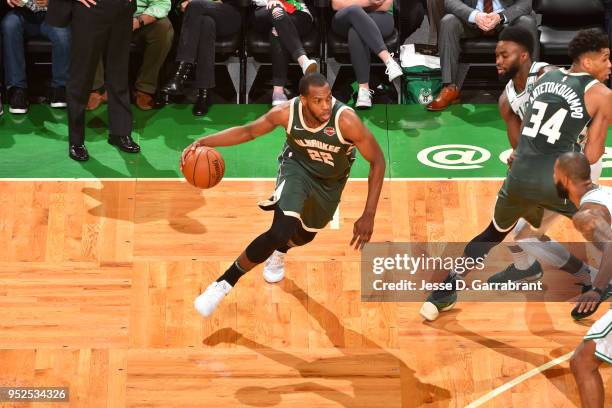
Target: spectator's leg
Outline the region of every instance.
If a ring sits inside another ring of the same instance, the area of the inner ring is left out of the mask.
[[[216,34],[220,37],[231,35],[239,30],[241,17],[239,11],[235,8],[227,4],[205,0],[192,0],[186,8],[183,19],[176,60],[192,63],[198,61],[198,52],[204,48],[198,43],[205,38],[201,36],[202,16],[208,16],[221,23],[216,25]],[[211,42],[206,39],[207,44]]]
[[[194,84],[197,88],[204,89],[214,88],[215,84],[214,70],[215,56],[215,41],[217,37],[224,37],[235,33],[240,30],[240,14],[236,8],[227,4],[207,2],[199,6],[200,13],[200,30],[198,34],[198,44],[196,58],[197,65],[196,78]],[[193,0],[194,3],[199,0]]]
[[[216,29],[217,24],[214,18],[210,16],[205,15],[200,17],[200,31],[199,44],[196,61],[197,61],[197,66],[195,79],[194,83],[195,87],[203,89],[215,88],[215,77],[214,73]]]
[[[138,73],[135,84],[135,88],[140,91],[152,95],[156,93],[158,82],[159,72],[171,48],[174,34],[172,26],[168,18],[163,18],[136,31],[133,39],[137,42],[144,41],[144,53],[143,62]]]
[[[43,22],[41,26],[41,33],[52,42],[52,77],[53,75],[51,86],[54,88],[62,88],[66,86],[68,71],[70,60],[70,50],[71,34],[69,28],[64,28],[52,27]]]
[[[386,38],[392,34],[394,29],[394,23],[393,16],[385,12],[376,12],[372,13],[368,13],[369,17],[373,20],[382,39]],[[377,54],[382,61],[385,62],[390,58],[390,54],[383,42],[384,49],[380,50]]]
[[[438,44],[438,33],[440,28],[440,24],[442,19],[445,14],[444,0],[427,0],[427,7],[429,26],[429,44]]]
[[[95,71],[93,83],[92,90],[97,90],[103,87],[104,85],[104,67],[103,63],[102,58],[101,58],[98,63]]]
[[[375,22],[365,10],[359,6],[349,6],[337,12],[334,18],[335,22],[340,22],[339,27],[340,31],[346,31],[343,29],[346,25],[358,28],[355,31],[362,41],[371,51],[380,57],[382,61],[386,63],[389,55],[384,42],[383,35]],[[387,14],[393,22],[393,17]],[[391,31],[394,29],[391,24]],[[348,32],[348,28],[345,30]]]
[[[470,27],[453,14],[447,14],[442,18],[439,29],[438,44],[442,74],[442,78],[444,86],[434,101],[433,101],[426,106],[429,111],[440,111],[445,109],[451,104],[459,102],[460,94],[460,88],[462,80],[459,75],[459,60],[461,48],[460,40],[464,38],[470,38],[482,35],[480,30]]]
[[[105,82],[108,94],[109,135],[118,136],[127,136],[131,135],[133,125],[132,122],[132,113],[130,101],[130,92],[128,78],[128,74],[130,47],[132,35],[132,23],[133,7],[126,7],[123,13],[116,16],[113,23],[110,28],[110,35],[106,47],[104,64],[105,76]]]
[[[451,14],[447,14],[442,18],[439,29],[439,41],[438,45],[439,49],[442,74],[442,80],[444,85],[457,84],[457,71],[459,63],[460,51],[460,40],[465,34],[467,27],[459,18]]]
[[[8,13],[2,20],[1,25],[3,48],[3,55],[5,75],[5,82],[7,89],[13,87],[27,88],[26,67],[24,51],[24,41],[25,21],[23,15],[22,10],[15,10]]]
[[[289,61],[291,56],[287,50],[282,45],[275,29],[273,25],[271,11],[264,7],[259,7],[254,12],[251,24],[259,33],[268,33],[268,37],[271,45],[272,78],[273,90],[272,101],[274,105],[276,100],[286,99],[284,92],[284,86],[286,82]]]
[[[539,61],[540,54],[540,50],[539,33],[537,28],[537,24],[535,16],[531,15],[526,15],[520,17],[514,21],[511,25],[520,27],[525,29],[530,32],[534,41],[534,49],[532,57],[533,61]]]
[[[290,15],[286,13],[282,7],[275,7],[270,10],[270,17],[273,27],[270,31],[270,39],[272,47],[273,77],[273,86],[282,88],[286,82],[289,57],[303,66],[308,60],[307,56],[300,38],[300,36],[309,32],[312,26],[312,18],[306,13],[298,11]]]
[[[337,34],[348,39],[349,50],[351,61],[359,87],[369,89],[370,59],[370,49],[353,27],[351,16],[352,13],[360,13],[356,10],[364,11],[360,7],[356,6],[350,6],[337,12],[334,16],[332,22],[332,30]],[[375,23],[363,12],[369,23],[375,27]]]
[[[84,145],[85,120],[85,110],[92,85],[94,73],[101,56],[103,47],[108,41],[110,30],[102,21],[103,10],[98,7],[88,8],[78,3],[73,6],[73,16],[71,24],[71,31],[72,35],[70,57],[69,75],[67,85],[67,98],[69,133],[70,145]]]

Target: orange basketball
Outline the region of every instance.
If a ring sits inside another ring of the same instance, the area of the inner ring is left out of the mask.
[[[219,152],[212,148],[204,146],[200,146],[194,150],[187,152],[184,161],[182,172],[186,180],[195,187],[206,189],[213,187],[219,183],[223,177],[225,168],[224,160]]]

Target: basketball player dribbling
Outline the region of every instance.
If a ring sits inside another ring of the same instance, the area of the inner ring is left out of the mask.
[[[251,242],[234,263],[195,300],[194,306],[202,316],[210,316],[224,297],[228,294],[244,274],[276,253],[285,253],[292,247],[304,245],[314,239],[317,231],[325,227],[334,215],[355,157],[355,146],[370,165],[367,198],[363,215],[355,222],[351,244],[360,250],[370,239],[373,231],[375,215],[385,173],[385,160],[382,150],[371,133],[363,124],[353,110],[333,98],[326,78],[320,74],[310,74],[301,78],[299,86],[300,96],[274,108],[258,119],[246,125],[232,128],[198,140],[184,150],[182,162],[187,153],[201,146],[213,147],[238,145],[269,133],[280,125],[286,130],[287,139],[279,159],[279,167],[275,191],[270,199],[259,203],[261,209],[274,211],[273,221],[270,228]],[[264,270],[264,276],[267,282],[279,282],[284,276],[284,267]]]

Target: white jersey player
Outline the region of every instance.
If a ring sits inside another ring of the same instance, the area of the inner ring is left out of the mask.
[[[587,313],[597,308],[607,294],[608,283],[612,277],[612,230],[611,225],[612,203],[612,188],[594,185],[590,177],[589,161],[580,153],[566,153],[559,157],[555,164],[554,173],[555,184],[560,197],[569,199],[579,208],[573,219],[573,223],[586,239],[594,244],[601,252],[600,270],[593,283],[592,289],[582,294],[578,300],[576,308],[578,313]],[[604,362],[612,364],[612,310],[609,310],[590,328],[582,343],[576,349],[570,363],[573,374],[577,382],[583,407],[604,407],[604,389],[599,367]]]

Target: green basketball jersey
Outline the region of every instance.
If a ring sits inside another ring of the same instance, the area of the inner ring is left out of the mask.
[[[302,106],[299,96],[290,101],[290,114],[286,131],[287,137],[282,156],[296,161],[306,170],[308,174],[317,178],[327,180],[340,180],[347,177],[354,158],[354,145],[343,139],[339,126],[339,119],[341,112],[349,107],[334,99],[330,118],[328,122],[314,129],[307,126],[303,118]]]
[[[515,158],[508,177],[513,181],[518,181],[526,192],[526,196],[537,196],[554,186],[552,175],[555,160],[563,153],[571,151],[580,151],[578,140],[580,133],[584,130],[591,120],[586,108],[584,97],[585,92],[598,81],[586,73],[570,73],[562,69],[547,73],[538,80],[531,94],[528,107],[524,118],[519,142],[515,154]]]

